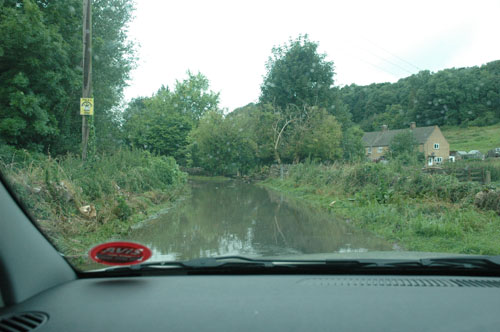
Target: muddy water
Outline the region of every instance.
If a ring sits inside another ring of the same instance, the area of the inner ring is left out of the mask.
[[[146,245],[154,251],[151,261],[162,260],[179,260],[224,255],[269,256],[356,251],[391,250],[392,246],[382,239],[367,232],[353,229],[348,222],[336,218],[333,214],[315,209],[295,201],[284,198],[282,194],[254,185],[234,181],[222,182],[204,182],[196,181],[191,183],[191,194],[175,206],[156,218],[144,223],[130,234],[129,239]]]

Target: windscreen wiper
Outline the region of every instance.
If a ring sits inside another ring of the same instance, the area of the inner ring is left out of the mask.
[[[220,257],[200,258],[183,261],[152,262],[135,265],[113,267],[92,271],[92,276],[96,273],[105,273],[134,275],[175,273],[289,273],[298,274],[302,273],[333,274],[348,273],[352,274],[361,273],[427,273],[438,274],[458,272],[476,272],[500,275],[500,256],[478,256],[431,258],[415,260],[411,259],[358,259],[354,260],[338,259],[311,260],[275,259],[256,259],[243,256],[222,256]]]
[[[320,274],[327,273],[346,273],[368,268],[373,268],[385,266],[385,260],[382,262],[378,260],[347,260],[343,259],[335,260],[305,260],[283,259],[256,259],[243,256],[223,256],[219,257],[201,258],[183,261],[152,262],[134,265],[111,267],[99,270],[90,271],[81,276],[86,277],[97,276],[101,274],[114,275],[145,275],[191,273],[215,273],[219,274],[228,273],[239,273],[243,274],[250,273],[256,274],[263,273],[277,274],[282,273],[309,273],[307,274],[316,273]]]

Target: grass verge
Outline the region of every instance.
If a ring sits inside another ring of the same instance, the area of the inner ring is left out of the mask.
[[[310,204],[319,208],[332,210],[339,216],[356,227],[374,232],[405,250],[416,251],[500,255],[500,217],[495,210],[481,210],[474,205],[475,195],[483,189],[479,184],[467,183],[459,183],[454,177],[443,175],[429,175],[421,173],[418,169],[399,165],[385,165],[369,164],[324,166],[303,164],[293,166],[284,180],[270,178],[259,184],[306,201]]]
[[[167,207],[186,191],[186,174],[180,171],[174,159],[161,156],[156,156],[144,151],[134,150],[119,150],[111,154],[97,156],[92,160],[83,163],[78,156],[68,155],[56,158],[26,151],[16,150],[7,146],[0,146],[0,170],[18,197],[30,212],[40,227],[61,252],[78,264],[79,257],[85,256],[90,248],[96,244],[115,239],[127,234],[133,227],[153,214]]]

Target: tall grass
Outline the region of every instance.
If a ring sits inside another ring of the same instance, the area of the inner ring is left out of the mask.
[[[408,250],[484,254],[500,254],[500,193],[475,182],[461,182],[453,175],[439,174],[432,175],[423,172],[419,167],[403,165],[395,160],[387,164],[366,163],[323,165],[311,163],[298,164],[291,166],[285,179],[273,178],[266,180],[263,184],[272,188],[297,196],[323,208],[330,210],[361,228],[372,231]],[[485,198],[480,202],[476,201],[479,192]]]
[[[489,171],[491,175],[491,181],[496,182],[500,182],[500,158],[488,158],[484,160],[461,160],[454,163],[445,163],[444,167],[453,171],[457,171],[465,169],[477,169],[483,171]]]
[[[419,167],[404,166],[396,162],[387,164],[375,163],[335,164],[330,166],[318,165],[307,163],[295,165],[289,169],[288,180],[293,182],[295,186],[304,185],[309,185],[333,195],[349,195],[368,200],[375,200],[379,202],[387,202],[394,198],[404,196],[410,198],[434,197],[448,202],[473,201],[474,195],[482,189],[480,184],[469,182],[459,182],[456,177],[449,175],[431,175],[424,173]]]
[[[84,162],[77,156],[70,154],[54,158],[46,155],[12,148],[4,145],[0,147],[0,170],[20,199],[40,225],[57,244],[75,254],[80,254],[83,249],[92,242],[105,240],[110,237],[127,231],[133,223],[145,217],[151,208],[175,198],[183,189],[187,176],[181,171],[173,158],[153,155],[146,151],[124,149],[118,150],[111,154],[96,155],[93,161]],[[87,207],[96,214],[81,212],[82,207]]]

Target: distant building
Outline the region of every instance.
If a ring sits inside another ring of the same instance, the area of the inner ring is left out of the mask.
[[[465,151],[450,151],[450,161],[458,161],[464,159],[464,158],[467,154],[467,152]]]
[[[471,159],[484,160],[485,157],[483,153],[482,153],[478,150],[470,150],[464,157],[463,155],[463,159]]]
[[[438,126],[416,127],[415,122],[412,122],[409,129],[411,130],[418,145],[418,151],[424,153],[427,165],[431,166],[448,160],[450,155],[449,144],[444,136]],[[366,156],[370,159],[374,161],[380,160],[385,154],[389,150],[389,146],[392,140],[395,136],[408,130],[408,129],[388,130],[387,126],[383,125],[380,132],[366,132],[363,137],[363,142],[365,149]]]

